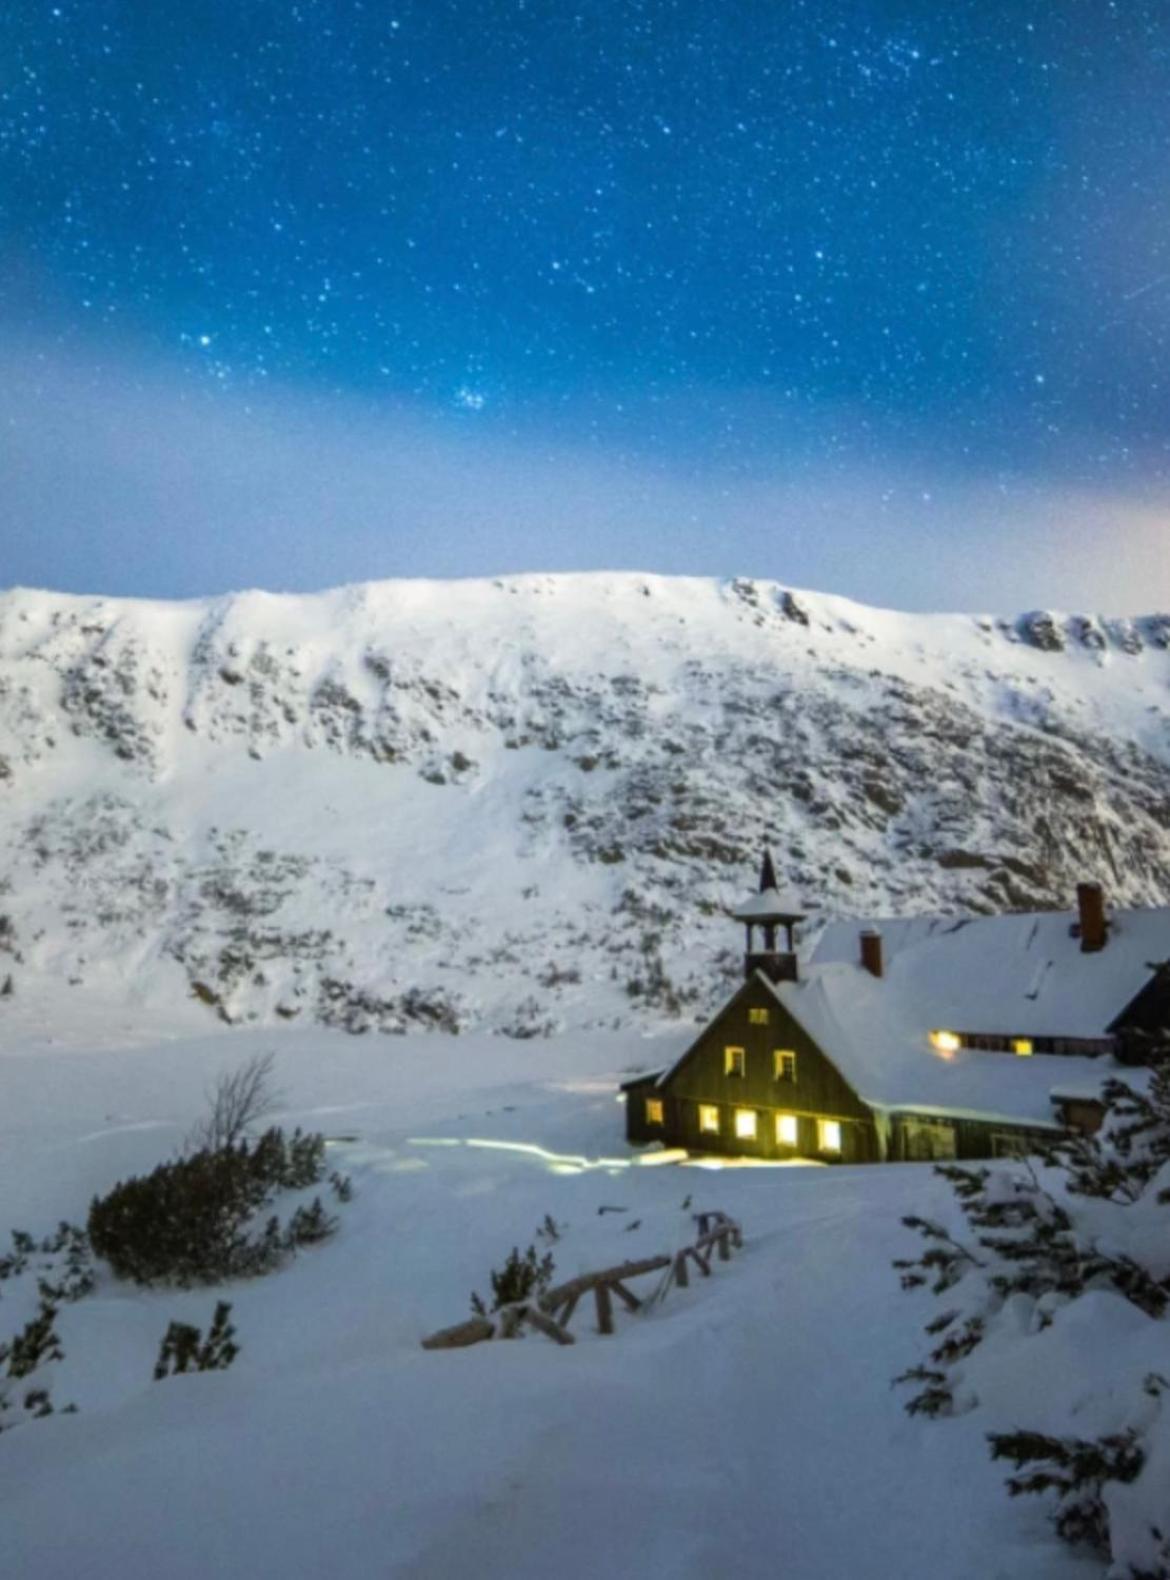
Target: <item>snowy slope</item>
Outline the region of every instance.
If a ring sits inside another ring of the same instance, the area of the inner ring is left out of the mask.
[[[70,996],[127,1026],[294,1021],[354,1029],[502,1029],[517,1035],[693,1018],[707,1010],[737,973],[738,936],[726,913],[752,882],[762,839],[772,839],[782,882],[801,890],[814,916],[1067,906],[1077,878],[1100,877],[1116,901],[1146,905],[1170,898],[1170,618],[1118,621],[1038,613],[1015,620],[894,614],[760,582],[657,578],[623,574],[369,584],[304,598],[247,593],[210,602],[173,605],[14,591],[0,597],[0,981],[0,1022],[14,1036],[42,1027]]]

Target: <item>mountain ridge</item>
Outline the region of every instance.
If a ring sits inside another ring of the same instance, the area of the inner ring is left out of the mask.
[[[241,593],[174,603],[13,590],[0,595],[0,984],[12,980],[0,1016],[46,1015],[67,987],[76,1004],[97,993],[138,1012],[250,1022],[289,1018],[365,1030],[488,1028],[526,1037],[566,1026],[645,1024],[702,1015],[736,975],[736,932],[726,918],[770,839],[783,880],[802,891],[813,916],[1063,907],[1079,878],[1099,877],[1118,903],[1153,904],[1170,896],[1170,615],[1117,618],[1039,610],[1018,616],[899,613],[765,581],[597,572],[355,584],[316,594]]]

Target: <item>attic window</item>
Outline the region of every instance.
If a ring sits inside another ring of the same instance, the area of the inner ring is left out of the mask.
[[[741,1047],[727,1046],[724,1050],[724,1072],[726,1076],[741,1077],[745,1076],[745,1050]]]
[[[646,1124],[660,1126],[664,1125],[664,1103],[662,1099],[656,1098],[647,1098],[645,1102],[645,1114]]]
[[[773,1061],[774,1081],[785,1081],[795,1084],[797,1077],[797,1057],[795,1051],[789,1050],[773,1050]]]
[[[789,1113],[777,1113],[775,1117],[776,1143],[783,1146],[797,1146],[799,1137],[797,1115]]]
[[[818,1120],[818,1145],[820,1151],[840,1153],[842,1146],[841,1122],[833,1120]]]
[[[737,1138],[743,1140],[755,1140],[757,1136],[757,1125],[758,1117],[755,1110],[739,1108],[735,1112],[735,1133]]]
[[[751,1007],[748,1012],[748,1020],[750,1025],[760,1025],[765,1026],[769,1024],[769,1011],[767,1007]]]
[[[702,1134],[718,1134],[720,1130],[719,1106],[707,1104],[699,1104],[699,1129]]]

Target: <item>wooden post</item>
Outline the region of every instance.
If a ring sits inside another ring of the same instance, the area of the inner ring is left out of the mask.
[[[562,1346],[575,1343],[574,1336],[544,1313],[534,1306],[529,1306],[525,1312],[525,1320],[536,1329]]]
[[[675,1281],[680,1288],[687,1288],[689,1282],[686,1264],[687,1252],[684,1250],[677,1253],[674,1264],[674,1273]]]
[[[636,1312],[641,1308],[642,1302],[631,1291],[627,1290],[621,1282],[615,1279],[612,1283],[612,1290],[618,1296],[629,1311]]]
[[[604,1335],[612,1334],[614,1330],[611,1300],[609,1286],[599,1281],[595,1286],[595,1295],[599,1332]]]
[[[719,1233],[718,1240],[718,1251],[720,1259],[724,1261],[730,1260],[729,1233],[729,1229],[725,1228]]]

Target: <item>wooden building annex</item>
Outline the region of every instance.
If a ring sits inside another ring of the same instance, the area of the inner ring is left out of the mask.
[[[765,858],[758,892],[733,914],[747,929],[743,983],[671,1067],[624,1084],[629,1141],[756,1158],[859,1162],[984,1158],[1024,1153],[1072,1128],[1092,1131],[1101,1120],[1100,1082],[1121,1063],[1144,1063],[1170,1034],[1170,968],[1157,963],[1170,954],[1170,908],[1107,912],[1099,885],[1082,884],[1076,911],[835,923],[824,931],[806,966],[797,959],[796,930],[805,918],[798,900],[779,891],[770,857]]]

